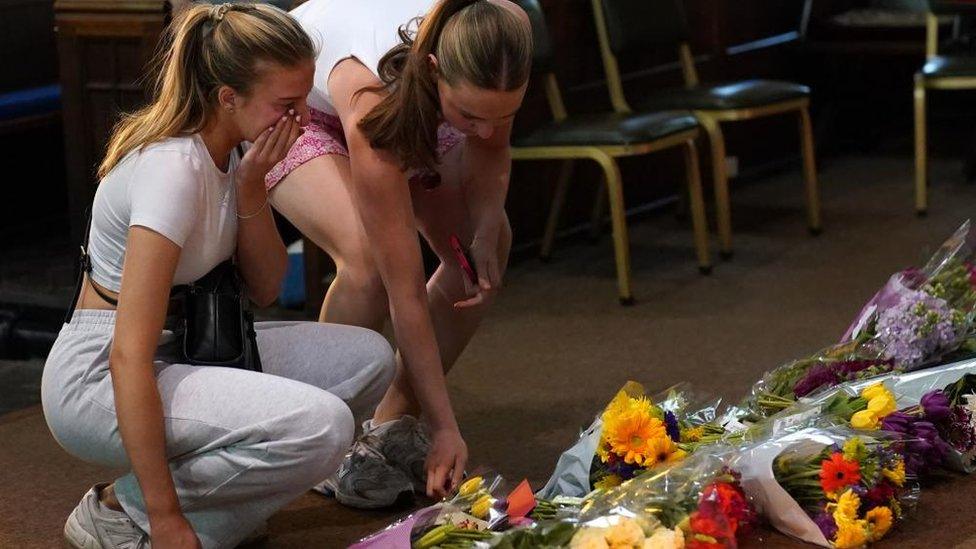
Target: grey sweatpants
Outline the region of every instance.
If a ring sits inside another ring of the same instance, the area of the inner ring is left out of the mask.
[[[196,366],[174,363],[177,343],[170,332],[163,332],[154,367],[163,409],[167,455],[183,513],[191,523],[204,548],[233,547],[254,528],[286,504],[334,473],[353,438],[356,422],[368,418],[392,381],[395,366],[392,350],[382,335],[361,328],[312,322],[265,322],[256,324],[258,345],[265,374],[224,367]],[[41,388],[44,413],[51,432],[64,450],[84,460],[114,467],[130,467],[118,428],[109,362],[115,322],[115,311],[77,310],[71,322],[64,325],[46,361]],[[148,532],[150,526],[138,481],[131,472],[115,481],[115,492],[126,513]]]

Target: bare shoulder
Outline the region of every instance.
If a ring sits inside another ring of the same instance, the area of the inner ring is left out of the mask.
[[[358,60],[354,57],[349,57],[341,61],[335,66],[330,75],[327,83],[330,94],[334,102],[335,107],[340,114],[355,110],[356,103],[363,94],[359,94],[360,90],[381,85],[382,83],[377,76]]]

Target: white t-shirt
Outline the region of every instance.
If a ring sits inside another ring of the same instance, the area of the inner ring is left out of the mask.
[[[336,114],[327,86],[328,80],[334,67],[342,60],[353,57],[378,76],[378,65],[380,60],[390,49],[401,43],[398,32],[399,28],[416,17],[425,15],[435,3],[435,0],[309,0],[291,12],[319,48],[316,60],[316,70],[313,88],[308,97],[309,107],[331,114]]]
[[[103,178],[97,188],[92,209],[92,222],[88,249],[92,264],[92,280],[115,293],[120,290],[122,270],[129,227],[142,226],[159,233],[182,248],[173,285],[186,284],[197,280],[221,262],[231,257],[235,250],[237,231],[235,174],[239,161],[237,153],[232,151],[228,172],[218,170],[199,133],[191,136],[170,138],[129,153]]]

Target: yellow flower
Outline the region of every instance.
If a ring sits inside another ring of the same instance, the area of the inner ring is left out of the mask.
[[[891,395],[890,391],[887,390],[882,382],[878,382],[867,387],[861,391],[861,396],[867,400],[871,400],[877,396],[884,394]]]
[[[884,477],[890,480],[895,484],[900,487],[904,484],[906,477],[904,461],[898,461],[893,469],[883,469],[882,474]]]
[[[648,452],[645,456],[644,466],[650,467],[659,463],[667,463],[683,459],[686,455],[684,451],[679,450],[672,440],[666,434],[663,436],[658,436],[650,440],[648,446]]]
[[[838,524],[843,521],[852,521],[857,518],[860,505],[860,499],[852,490],[848,489],[839,498],[836,504],[836,508],[833,514],[834,519]]]
[[[888,394],[880,395],[869,400],[867,409],[872,411],[879,417],[883,417],[894,412],[897,408],[896,402],[892,395]]]
[[[866,513],[865,519],[870,527],[871,537],[872,541],[880,540],[890,529],[893,523],[893,516],[892,511],[887,507],[881,506],[872,509]]]
[[[880,423],[879,419],[875,412],[869,409],[865,409],[854,413],[850,421],[853,428],[861,430],[874,430],[878,428]]]
[[[867,523],[863,520],[847,520],[837,521],[838,529],[834,541],[835,548],[840,549],[851,549],[863,546],[867,543],[868,539],[867,532]]]
[[[868,450],[862,439],[860,437],[854,436],[846,441],[843,446],[843,454],[844,458],[850,461],[855,461],[859,463],[863,462],[866,458],[868,454]]]
[[[700,426],[690,427],[681,429],[680,434],[680,438],[682,442],[698,442],[703,437],[704,433],[704,427]]]
[[[608,528],[605,534],[605,539],[608,545],[612,548],[632,548],[642,546],[645,538],[643,530],[637,522],[632,519],[626,518],[621,518],[617,524]]]
[[[475,476],[464,482],[459,488],[458,494],[461,496],[470,496],[477,492],[483,485],[483,478],[480,476]]]
[[[650,416],[650,402],[640,398],[645,404],[637,403],[613,421],[604,425],[604,435],[610,445],[610,451],[624,458],[625,462],[644,466],[645,461],[652,452],[652,441],[661,438],[667,438],[665,426],[661,420]]]
[[[598,490],[604,491],[620,485],[622,482],[622,478],[615,474],[609,474],[596,482],[593,487]]]
[[[486,494],[472,504],[471,511],[472,516],[481,519],[487,518],[492,505],[493,501],[490,495]]]

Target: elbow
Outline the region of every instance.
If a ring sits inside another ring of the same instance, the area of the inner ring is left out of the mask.
[[[261,308],[271,306],[276,300],[278,296],[278,290],[277,286],[267,285],[266,287],[249,289],[248,294],[249,299],[256,305]]]

